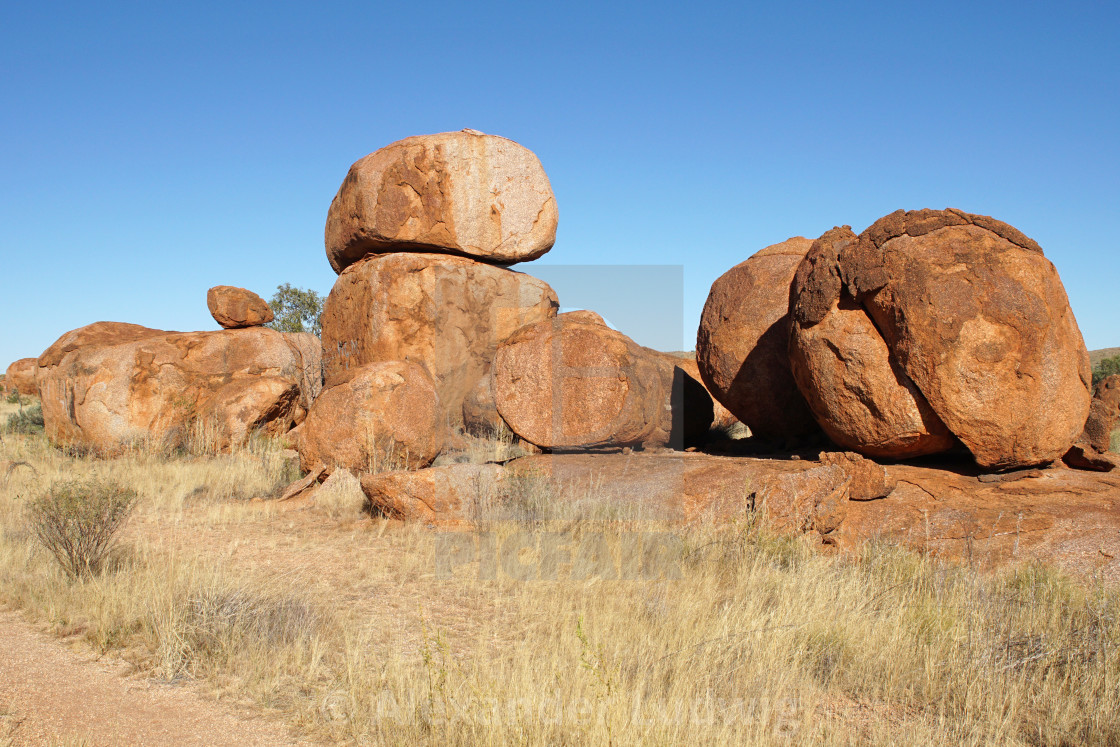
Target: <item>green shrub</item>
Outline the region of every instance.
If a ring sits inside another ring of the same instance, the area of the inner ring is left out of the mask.
[[[13,390],[6,396],[6,402],[10,404],[21,404],[21,398],[19,393],[17,390]]]
[[[43,429],[44,422],[41,405],[37,405],[21,410],[8,416],[5,429],[9,432],[27,434],[38,432]]]
[[[1094,386],[1102,379],[1110,375],[1116,374],[1120,374],[1120,355],[1104,359],[1098,362],[1092,371],[1092,382]]]
[[[113,482],[100,480],[75,480],[54,483],[43,495],[31,502],[28,508],[31,530],[43,545],[56,559],[67,576],[73,579],[86,578],[100,573],[114,545],[114,537],[134,508],[137,497],[136,491]]]

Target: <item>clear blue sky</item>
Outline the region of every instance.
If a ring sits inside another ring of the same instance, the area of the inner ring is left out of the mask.
[[[1038,240],[1058,267],[1089,348],[1119,345],[1117,280],[1120,275],[1120,12],[1116,3],[770,3],[766,4],[600,3],[58,3],[7,3],[0,13],[0,247],[2,265],[0,368],[15,358],[37,355],[64,331],[98,320],[130,321],[164,329],[213,329],[204,294],[214,284],[244,285],[267,297],[282,281],[327,292],[335,278],[323,254],[322,231],[328,205],[352,161],[401,137],[469,127],[515,139],[537,153],[551,179],[560,209],[559,240],[542,264],[683,264],[683,347],[689,347],[711,280],[763,246],[798,234],[813,237],[839,223],[861,229],[892,209],[951,206],[1004,219]],[[624,329],[643,342],[648,330]]]

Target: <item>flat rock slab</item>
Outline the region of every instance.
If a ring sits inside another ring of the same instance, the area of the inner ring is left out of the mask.
[[[699,453],[635,453],[537,454],[508,462],[505,471],[539,484],[533,492],[549,496],[556,519],[574,518],[680,523],[751,520],[763,510],[777,530],[808,534],[811,539],[843,549],[854,549],[866,540],[883,539],[939,556],[972,561],[987,566],[1037,559],[1055,563],[1072,572],[1120,580],[1120,475],[1079,471],[1060,467],[1006,474],[999,482],[981,481],[982,472],[965,460],[923,464],[884,464],[887,480],[896,486],[885,499],[848,500],[853,476],[840,465],[823,463],[814,458],[763,458],[718,456]],[[469,517],[448,514],[428,518],[446,526],[470,525]]]

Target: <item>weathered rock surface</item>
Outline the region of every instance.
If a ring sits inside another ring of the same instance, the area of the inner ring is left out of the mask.
[[[25,358],[14,361],[6,370],[4,382],[4,387],[10,391],[15,391],[24,396],[38,396],[38,387],[36,382],[37,358]]]
[[[68,353],[87,347],[103,347],[126,343],[148,338],[180,333],[153,329],[130,323],[112,322],[96,322],[65,333],[41,354],[38,359],[39,370],[59,365]]]
[[[65,334],[39,358],[37,374],[47,435],[56,441],[111,452],[135,442],[183,444],[191,437],[205,439],[209,446],[224,448],[241,442],[253,429],[275,434],[288,432],[296,419],[301,400],[313,396],[301,387],[308,364],[299,346],[287,335],[265,328],[191,333],[163,332],[134,325],[101,322]]]
[[[274,312],[258,294],[243,288],[232,286],[214,286],[207,291],[207,306],[213,318],[223,329],[232,329],[261,326],[274,320]]]
[[[773,529],[795,533],[808,530],[805,538],[852,550],[865,540],[896,542],[941,557],[966,559],[981,566],[1045,560],[1077,573],[1120,582],[1120,473],[1100,473],[1056,468],[1025,471],[1021,478],[992,483],[980,481],[981,469],[957,459],[940,466],[897,463],[884,466],[887,481],[898,485],[882,500],[834,500],[847,489],[850,499],[857,479],[841,465],[792,460],[720,457],[697,453],[653,454],[637,452],[627,455],[615,453],[535,455],[513,461],[504,470],[546,484],[534,492],[564,503],[578,501],[581,514],[670,524],[712,521],[745,521],[763,509]],[[470,522],[468,515],[443,512],[436,524]]]
[[[787,439],[815,435],[819,430],[793,379],[788,360],[789,318],[788,313],[790,285],[799,264],[813,242],[800,236],[761,250],[720,277],[713,284],[702,314],[697,340],[697,361],[703,382],[714,398],[758,436],[771,439]]]
[[[863,308],[841,293],[837,249],[858,239],[847,227],[828,231],[815,242],[798,269],[790,291],[791,319],[789,358],[792,374],[820,426],[837,445],[875,457],[895,459],[938,453],[952,448],[957,441],[936,415],[916,386],[893,360],[886,343]]]
[[[351,371],[348,380],[323,390],[300,427],[297,443],[303,470],[308,471],[320,464],[345,467],[355,473],[360,473],[386,469],[416,469],[429,465],[443,448],[447,430],[438,394],[429,374],[417,364],[400,361],[366,364]]]
[[[1035,243],[1014,228],[992,218],[952,210],[897,211],[879,220],[839,253],[839,267],[845,290],[867,310],[884,338],[894,360],[919,389],[937,415],[968,448],[982,467],[1006,468],[1045,463],[1061,457],[1080,433],[1089,410],[1090,369],[1087,352],[1057,272]]]
[[[508,139],[468,130],[409,138],[388,145],[353,164],[329,209],[325,231],[327,258],[337,273],[368,254],[392,251],[431,251],[462,254],[502,265],[539,258],[554,245],[558,216],[556,203],[549,181],[537,157],[531,151]]]
[[[354,369],[373,362],[404,360],[423,366],[433,376],[448,423],[455,426],[462,418],[463,401],[488,371],[498,345],[522,326],[554,317],[559,304],[555,292],[544,282],[524,274],[459,257],[414,253],[400,253],[367,258],[343,270],[326,301],[321,322],[326,386],[333,386],[346,380]]]
[[[896,486],[895,481],[889,477],[883,466],[858,454],[850,452],[821,452],[818,456],[818,461],[823,465],[836,466],[843,470],[850,478],[849,493],[850,500],[860,501],[884,498],[890,494]]]
[[[1093,394],[1094,398],[1099,400],[1112,410],[1120,417],[1120,375],[1115,374],[1103,378],[1095,385]]]
[[[362,475],[361,486],[367,498],[369,508],[372,513],[396,519],[421,521],[452,525],[468,523],[495,498],[505,471],[499,464],[455,464],[416,471],[398,471]]]
[[[701,384],[686,374],[675,357],[640,346],[625,335],[591,319],[564,315],[520,329],[499,348],[494,361],[494,391],[498,412],[518,436],[542,448],[586,448],[640,445],[682,448],[684,443],[701,438],[712,424],[712,402]]]

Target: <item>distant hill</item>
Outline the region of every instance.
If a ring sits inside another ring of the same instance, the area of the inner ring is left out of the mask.
[[[1102,360],[1120,355],[1120,347],[1111,347],[1113,348],[1108,348],[1090,351],[1089,352],[1091,366],[1095,368],[1100,361]]]

